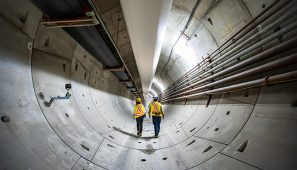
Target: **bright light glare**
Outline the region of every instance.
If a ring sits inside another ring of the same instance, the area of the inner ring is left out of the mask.
[[[158,79],[154,78],[153,79],[153,83],[158,87],[161,92],[162,92],[166,89],[165,88],[163,85]]]
[[[178,55],[182,57],[182,60],[183,64],[189,68],[193,67],[194,66],[198,63],[198,57],[197,57],[195,52],[193,48],[192,48],[190,44],[186,44],[189,43],[187,39],[183,37],[181,37],[178,42],[175,46],[174,48],[174,52]]]

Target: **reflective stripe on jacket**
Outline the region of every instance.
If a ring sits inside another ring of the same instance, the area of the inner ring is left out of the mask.
[[[145,109],[143,105],[142,104],[138,104],[134,106],[134,118],[137,118],[143,116],[145,112]]]
[[[151,116],[162,116],[163,114],[161,104],[158,102],[154,102],[150,104],[150,112]]]

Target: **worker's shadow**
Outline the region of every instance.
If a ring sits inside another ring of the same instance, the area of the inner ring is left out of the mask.
[[[41,92],[37,95],[44,101],[44,104],[46,107],[50,107],[54,100],[53,99],[52,97],[49,101],[47,101],[44,99],[45,98],[43,93]]]
[[[135,138],[146,139],[151,139],[156,137],[153,136],[148,136],[140,137],[132,133],[131,133],[124,131],[121,129],[117,127],[113,127],[113,129],[118,131],[122,133],[130,136]]]

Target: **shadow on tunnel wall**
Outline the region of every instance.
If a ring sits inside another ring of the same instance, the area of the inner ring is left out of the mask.
[[[39,63],[45,66],[48,64],[57,64],[56,68],[52,70],[51,69],[47,69],[48,74],[55,74],[58,76],[64,77],[72,81],[76,81],[77,83],[81,83],[91,87],[109,94],[121,96],[126,98],[133,99],[132,94],[126,89],[125,84],[119,82],[119,81],[111,72],[107,71],[103,71],[103,65],[92,56],[77,43],[65,32],[61,29],[48,29],[41,24],[38,29],[34,43],[32,62],[32,67],[34,67],[34,54],[37,61],[39,57],[43,58],[46,56],[53,59],[47,59],[53,63],[45,63],[47,62]],[[44,67],[42,65],[38,67],[41,72]],[[59,95],[66,95],[64,94],[56,94]],[[58,60],[56,62],[51,60],[54,60]]]

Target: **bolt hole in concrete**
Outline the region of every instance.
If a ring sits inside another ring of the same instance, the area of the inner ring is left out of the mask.
[[[195,142],[197,140],[194,140],[192,141],[188,144],[185,146],[189,146]]]
[[[88,151],[90,150],[88,147],[82,144],[81,143],[82,148]]]
[[[138,143],[143,143],[139,141]]]
[[[147,160],[145,159],[141,159],[142,162],[145,162]]]
[[[113,148],[115,148],[115,146],[108,144],[106,145]]]
[[[248,140],[247,140],[236,150],[239,152],[244,152],[245,148],[246,149],[248,142]]]
[[[192,132],[196,129],[196,128],[196,127],[191,130],[189,131]]]
[[[163,157],[165,158],[162,158],[162,160],[167,160],[167,157]]]
[[[45,48],[46,47],[49,47],[49,38],[48,36],[44,43]]]
[[[207,19],[210,24],[213,25],[213,23],[211,19],[212,18],[209,18]]]
[[[204,153],[209,151],[212,147],[213,146],[209,146],[202,152]]]
[[[220,128],[215,128],[215,131],[218,131],[219,129]]]
[[[86,80],[87,74],[88,73],[84,73],[84,80]]]
[[[157,142],[152,142],[155,143]]]
[[[291,103],[291,107],[297,107],[297,100],[295,100]]]
[[[11,120],[10,119],[7,115],[3,115],[2,117],[1,115],[1,121],[7,123]]]
[[[64,116],[69,117],[69,114],[67,113],[64,114],[66,115]]]
[[[267,6],[264,4],[262,4],[262,8],[265,8]]]
[[[29,13],[28,11],[26,14],[20,17],[19,16],[19,21],[21,21],[24,25],[26,23]]]
[[[230,111],[228,111],[227,110],[226,115],[229,115],[230,113]]]
[[[76,64],[75,66],[75,70],[76,72],[78,68],[78,64]]]
[[[86,108],[89,110],[89,107]]]

